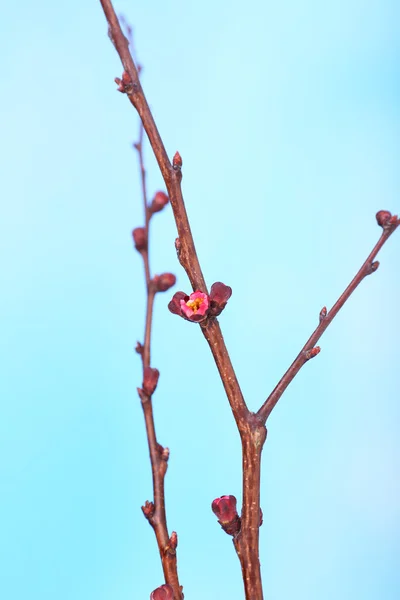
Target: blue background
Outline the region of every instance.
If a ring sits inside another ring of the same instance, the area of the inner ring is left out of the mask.
[[[132,348],[142,336],[145,300],[141,259],[132,249],[131,229],[143,222],[137,162],[130,145],[137,138],[138,118],[126,98],[115,91],[114,77],[122,75],[119,60],[110,42],[99,2],[35,3],[24,0],[4,4],[0,26],[1,69],[0,98],[2,119],[0,252],[1,260],[0,591],[3,600],[144,600],[163,580],[153,534],[139,507],[152,496],[147,446],[136,386],[141,384],[140,361]],[[330,307],[358,269],[380,234],[374,215],[379,208],[399,212],[399,4],[393,0],[246,2],[156,2],[119,2],[116,6],[134,25],[140,60],[144,63],[143,84],[170,156],[178,149],[184,160],[183,189],[201,262],[208,282],[221,280],[233,287],[233,296],[220,322],[249,406],[257,410],[315,327],[322,305]],[[381,252],[379,272],[365,280],[321,340],[322,353],[302,370],[272,414],[263,462],[261,552],[265,597],[271,600],[396,599],[400,594],[399,370],[400,236],[397,231]],[[243,599],[240,568],[230,540],[220,529],[210,509],[211,500],[223,494],[241,495],[240,441],[213,362],[200,330],[166,311],[169,293],[157,297],[154,324],[153,365],[162,372],[154,401],[159,441],[172,449],[166,484],[169,527],[179,533],[179,573],[188,600]],[[151,253],[153,272],[176,271],[179,289],[189,290],[187,279],[175,257],[173,216],[170,208],[154,218]],[[145,149],[150,193],[164,186],[149,148]]]

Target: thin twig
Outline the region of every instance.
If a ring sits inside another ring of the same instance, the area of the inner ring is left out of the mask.
[[[286,389],[304,364],[319,353],[320,349],[315,345],[339,311],[365,277],[376,271],[379,265],[379,262],[373,262],[381,248],[400,223],[394,216],[392,223],[383,228],[383,231],[377,243],[353,279],[328,313],[325,307],[321,310],[320,317],[320,323],[308,340],[292,364],[257,413],[261,420],[265,423],[271,412]]]
[[[142,360],[143,380],[143,388],[138,388],[144,415],[152,471],[153,491],[154,502],[146,502],[142,509],[155,533],[161,559],[165,580],[173,589],[175,598],[179,600],[183,598],[177,571],[176,543],[177,538],[174,531],[170,537],[168,531],[165,506],[165,476],[168,464],[169,450],[158,443],[155,428],[152,401],[152,391],[145,388],[146,378],[146,370],[151,366],[151,334],[154,302],[157,289],[155,284],[151,277],[149,254],[150,222],[152,214],[149,208],[143,152],[143,125],[140,120],[138,141],[133,145],[138,154],[145,226],[144,227],[146,241],[140,251],[143,260],[147,299],[146,304],[146,313],[143,345],[138,344],[138,350]],[[132,45],[132,31],[125,22]]]
[[[154,503],[147,502],[142,509],[155,533],[161,559],[165,580],[173,588],[175,600],[179,600],[183,598],[177,571],[176,543],[171,543],[171,537],[177,538],[175,533],[170,537],[168,533],[165,505],[165,487],[164,483],[169,453],[168,449],[163,447],[158,443],[156,435],[152,403],[152,394],[147,392],[144,386],[138,389],[144,414],[152,472]],[[141,176],[142,192],[145,220],[145,228],[147,243],[146,248],[140,252],[143,259],[147,294],[144,342],[140,349],[143,371],[143,381],[146,381],[146,368],[150,367],[151,362],[151,332],[155,294],[157,290],[151,278],[149,254],[150,213],[148,203],[146,185],[146,174],[143,157],[143,128],[141,123],[139,134],[139,141],[134,145],[138,153]]]

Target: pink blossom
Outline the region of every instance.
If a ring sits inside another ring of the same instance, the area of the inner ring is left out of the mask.
[[[187,298],[181,299],[180,302],[181,311],[185,317],[189,320],[198,322],[202,321],[207,318],[208,311],[209,307],[209,299],[208,295],[204,293],[199,291],[195,291]]]

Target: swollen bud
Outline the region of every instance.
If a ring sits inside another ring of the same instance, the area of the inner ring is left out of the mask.
[[[117,91],[124,93],[130,94],[132,91],[132,81],[130,76],[125,70],[122,75],[122,79],[118,78],[115,78],[115,82],[118,86]]]
[[[369,266],[366,275],[369,275],[373,273],[378,269],[380,264],[379,261],[373,261]]]
[[[152,368],[148,366],[144,368],[143,380],[142,387],[144,392],[149,396],[153,394],[157,386],[158,381],[159,377],[159,373],[158,369]]]
[[[173,595],[173,588],[168,584],[164,584],[153,591],[150,596],[150,600],[173,600],[174,596]]]
[[[149,208],[151,213],[155,213],[160,211],[168,204],[169,200],[167,194],[162,191],[158,191],[154,196],[151,204]]]
[[[306,361],[307,360],[308,360],[315,357],[320,353],[321,349],[319,346],[316,346],[305,352]]]
[[[143,513],[147,520],[149,520],[153,517],[155,509],[154,503],[146,500],[145,504],[141,507]]]
[[[218,316],[222,311],[225,307],[228,301],[232,294],[232,288],[226,285],[221,282],[215,282],[212,286],[210,292],[209,298],[210,302],[209,316]]]
[[[237,511],[236,507],[237,503],[236,497],[232,495],[226,495],[215,499],[212,503],[212,510],[218,519],[222,523],[226,523],[232,521],[237,515]]]
[[[178,538],[177,533],[173,531],[169,539],[169,550],[175,551],[177,547],[178,543]]]
[[[327,308],[324,306],[321,310],[319,314],[319,319],[321,323],[326,317],[327,315]]]
[[[212,510],[217,517],[222,529],[227,533],[231,535],[237,534],[240,530],[241,521],[236,508],[237,501],[234,495],[227,495],[216,499],[212,503]]]
[[[132,232],[132,235],[134,242],[135,247],[138,252],[142,252],[147,250],[147,233],[145,228],[143,227],[137,227],[139,228],[135,228]]]
[[[381,210],[377,212],[376,217],[377,222],[379,226],[384,227],[389,224],[390,218],[391,220],[392,215],[389,211],[383,210]]]
[[[181,170],[182,166],[182,159],[178,151],[174,154],[172,165],[175,170]]]
[[[164,273],[160,275],[156,275],[152,278],[157,292],[164,292],[168,290],[175,285],[176,281],[175,275],[171,273]]]

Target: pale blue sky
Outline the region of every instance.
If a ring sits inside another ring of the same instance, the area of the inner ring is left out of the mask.
[[[23,0],[3,6],[0,27],[2,77],[0,81],[2,217],[0,221],[1,293],[0,380],[0,597],[5,600],[143,600],[163,581],[153,534],[139,508],[153,494],[141,408],[135,390],[141,380],[139,360],[133,349],[143,330],[144,291],[141,261],[132,248],[130,229],[142,224],[138,167],[130,145],[137,133],[137,117],[126,98],[115,91],[114,77],[122,75],[119,60],[107,37],[105,20],[98,2],[33,3]],[[115,7],[134,23],[140,59],[144,64],[143,84],[170,156],[178,149],[184,160],[183,188],[206,281],[223,280],[234,292],[220,322],[248,403],[258,408],[315,327],[322,305],[332,306],[380,235],[373,215],[381,208],[399,212],[399,5],[394,0],[247,2],[118,2]],[[399,370],[400,236],[398,231],[380,254],[381,268],[363,283],[321,341],[322,353],[302,370],[273,413],[263,456],[261,558],[267,600],[396,600],[400,592],[400,517]],[[167,312],[168,293],[157,298],[154,328],[153,365],[162,372],[154,401],[159,441],[172,449],[166,484],[169,526],[179,534],[179,572],[187,600],[243,599],[240,569],[230,539],[220,530],[209,504],[220,494],[241,495],[240,445],[235,426],[209,352],[198,328]],[[154,219],[151,259],[154,272],[174,271],[178,278],[177,289],[189,290],[187,279],[176,260],[171,209]],[[145,150],[150,191],[163,185],[149,149]]]

